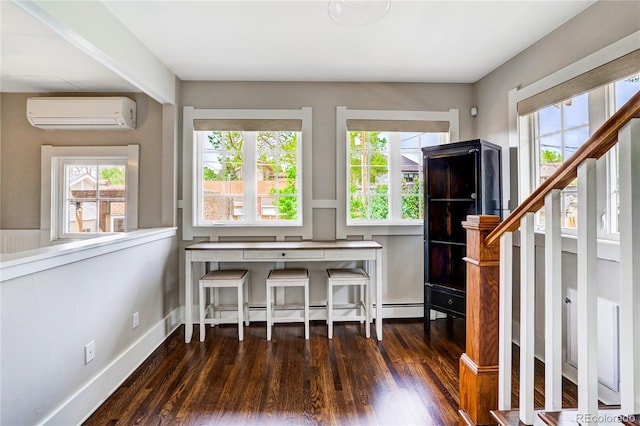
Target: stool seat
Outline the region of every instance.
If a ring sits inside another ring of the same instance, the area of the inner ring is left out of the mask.
[[[266,281],[266,308],[267,330],[267,340],[271,340],[273,323],[294,322],[304,322],[304,329],[305,339],[309,339],[309,283],[308,270],[301,268],[293,269],[274,269],[270,271]],[[302,287],[304,292],[304,301],[303,306],[279,305],[274,302],[274,290],[278,287]],[[276,310],[291,309],[301,309],[303,310],[303,315],[299,316],[275,317]]]
[[[215,280],[219,281],[230,280],[239,280],[243,278],[248,272],[247,270],[239,269],[235,269],[233,270],[214,270],[209,272],[202,277],[201,280]]]
[[[328,337],[331,340],[333,333],[333,323],[337,321],[360,321],[365,323],[365,334],[366,338],[370,338],[370,298],[369,283],[370,279],[367,273],[361,268],[344,268],[340,269],[327,269],[327,315]],[[340,286],[357,286],[359,300],[355,303],[343,304],[340,306],[357,310],[357,314],[334,317],[334,288]]]
[[[369,279],[369,277],[363,269],[359,268],[353,268],[351,269],[328,269],[327,271],[329,278],[334,279]]]
[[[243,320],[248,327],[249,321],[248,286],[249,271],[242,269],[232,269],[230,270],[217,270],[211,271],[204,275],[199,281],[199,304],[200,326],[200,341],[204,341],[205,337],[205,325],[227,324],[234,323],[238,323],[238,337],[241,342],[243,339]],[[233,288],[237,288],[237,305],[232,307],[219,304],[219,288]],[[220,311],[237,310],[237,318],[221,318]],[[209,295],[209,301],[204,290],[208,288],[215,291]]]

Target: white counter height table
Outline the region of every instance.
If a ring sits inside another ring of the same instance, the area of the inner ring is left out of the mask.
[[[374,241],[361,241],[339,240],[335,241],[263,242],[201,242],[185,247],[185,342],[190,342],[193,332],[193,263],[222,262],[237,262],[241,263],[254,262],[301,262],[362,261],[364,268],[370,276],[370,299],[375,301],[375,326],[377,339],[382,341],[382,245]],[[373,293],[375,288],[375,298]]]

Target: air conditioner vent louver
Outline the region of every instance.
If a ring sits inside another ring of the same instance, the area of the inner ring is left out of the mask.
[[[57,97],[53,98],[41,97],[35,97],[27,99],[27,118],[30,124],[41,129],[85,130],[136,129],[136,103],[128,97]]]

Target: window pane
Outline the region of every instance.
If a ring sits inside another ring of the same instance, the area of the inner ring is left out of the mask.
[[[228,220],[232,221],[244,219],[243,199],[244,189],[243,169],[244,163],[244,155],[243,151],[244,143],[243,133],[235,131],[214,131],[210,132],[197,132],[206,136],[202,148],[202,163],[201,167],[202,189],[202,220],[207,221],[213,221]]]
[[[561,129],[561,114],[559,106],[555,105],[552,105],[542,109],[538,112],[539,134],[542,135],[560,131]]]
[[[350,193],[354,195],[350,196],[349,215],[350,219],[387,219],[389,211],[388,200],[389,185],[388,166],[388,135],[384,133],[359,131],[360,132],[348,132],[350,150],[349,161],[349,177]]]
[[[107,166],[98,166],[98,173],[100,177],[98,182],[99,198],[104,199],[125,199],[126,167],[123,165],[107,165]]]
[[[67,219],[65,222],[65,233],[92,232],[98,232],[97,227],[97,202],[83,202],[69,201],[67,211]]]
[[[424,215],[422,207],[421,198],[423,198],[418,195],[414,195],[410,196],[402,196],[402,219],[423,219]]]
[[[96,198],[96,188],[98,183],[97,174],[97,166],[93,165],[85,165],[67,164],[65,167],[65,179],[67,187],[66,186],[65,192],[69,198],[73,199]]]
[[[577,229],[577,185],[573,186],[569,186],[567,189],[561,191],[561,208],[562,214],[561,227]]]
[[[582,127],[574,129],[568,130],[564,133],[565,147],[565,160],[570,158],[581,145],[588,139],[589,135],[589,131],[588,127]]]
[[[298,144],[299,136],[297,132],[258,132],[256,142],[256,150],[258,159],[257,170],[257,189],[256,216],[258,220],[298,220],[298,215]]]
[[[123,201],[110,201],[106,203],[105,209],[104,224],[105,232],[126,232],[126,203]]]
[[[588,99],[588,95],[586,92],[585,94],[575,97],[563,103],[562,102],[563,114],[563,129],[580,126],[587,125],[589,121]]]
[[[446,139],[443,133],[401,133],[402,144],[401,153],[401,168],[402,172],[401,189],[402,196],[401,215],[401,220],[419,220],[424,218],[423,205],[424,205],[423,180],[422,174],[423,166],[423,161],[422,147],[438,145],[440,141]],[[417,142],[409,144],[404,141],[409,140]]]
[[[368,219],[388,219],[388,197],[384,196],[374,196],[370,198],[369,204]]]
[[[618,81],[614,83],[615,99],[615,109],[616,111],[634,95],[640,88],[640,73]]]
[[[349,218],[354,220],[363,219],[367,219],[366,206],[366,197],[359,193],[357,193],[350,196],[350,201]]]

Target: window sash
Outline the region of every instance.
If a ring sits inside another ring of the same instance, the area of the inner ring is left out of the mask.
[[[301,197],[302,189],[302,132],[297,132],[297,143],[295,148],[296,186],[297,207],[296,219],[282,219],[278,217],[280,212],[276,212],[276,219],[265,219],[260,217],[263,210],[267,212],[261,204],[261,200],[266,196],[277,199],[291,194],[267,194],[261,193],[258,187],[258,167],[257,138],[259,131],[243,131],[243,179],[242,206],[243,216],[242,220],[228,219],[221,219],[205,220],[205,205],[203,167],[204,163],[203,159],[204,147],[206,143],[207,132],[194,130],[194,144],[196,148],[196,164],[194,168],[196,173],[196,188],[195,197],[196,205],[194,222],[195,226],[213,226],[217,224],[253,226],[257,225],[268,226],[298,226],[302,224],[302,201]],[[214,120],[194,120],[194,123],[200,121],[216,121]],[[273,120],[281,123],[286,120]],[[272,131],[289,131],[280,129]],[[261,206],[259,212],[257,206]],[[235,213],[235,203],[233,207]]]
[[[125,211],[124,222],[126,231],[126,214],[127,208],[126,204],[127,196],[127,170],[126,172],[127,161],[127,157],[73,158],[62,157],[57,159],[58,163],[59,182],[63,183],[59,187],[59,207],[60,205],[58,226],[61,238],[84,236],[87,234],[96,235],[96,234],[107,235],[116,232],[112,231],[99,231],[99,219],[101,215],[101,202],[121,202],[125,203]],[[70,195],[71,189],[67,167],[78,166],[96,167],[95,196],[89,197],[73,197]],[[101,195],[99,182],[100,176],[99,174],[100,166],[121,166],[125,168],[125,187],[123,197],[105,197]],[[82,203],[95,204],[95,213],[93,231],[86,232],[78,231],[72,231],[70,228],[71,219],[69,210],[69,206],[71,202]]]
[[[417,225],[422,224],[424,219],[423,202],[424,193],[421,189],[416,193],[407,192],[403,187],[404,179],[402,156],[412,151],[416,151],[419,167],[415,173],[418,177],[414,180],[414,184],[421,188],[423,164],[422,166],[421,144],[414,148],[402,148],[402,132],[394,131],[385,131],[387,139],[386,149],[385,153],[387,158],[387,190],[384,194],[373,190],[362,192],[351,193],[351,175],[352,171],[351,156],[360,150],[351,151],[350,131],[347,131],[347,190],[348,196],[346,208],[347,218],[347,225],[351,226],[364,225],[385,225],[394,224]],[[365,218],[352,218],[352,201],[357,202],[357,198],[370,200],[370,206],[377,199],[379,208],[383,205],[379,203],[386,203],[386,218],[371,218],[368,210]],[[418,218],[406,218],[404,212],[405,201],[418,197]],[[438,138],[440,144],[448,142],[448,137],[441,133]],[[370,150],[363,147],[363,151],[369,152]],[[366,166],[362,163],[361,167]]]

